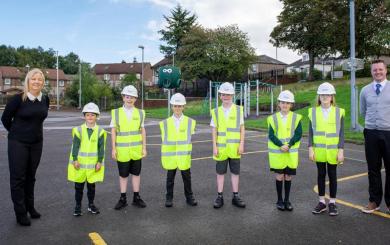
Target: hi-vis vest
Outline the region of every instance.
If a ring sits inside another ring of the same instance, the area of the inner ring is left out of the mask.
[[[309,109],[308,116],[312,124],[313,134],[313,146],[315,157],[316,162],[327,162],[331,164],[337,164],[337,158],[341,118],[344,117],[345,113],[344,109],[332,106],[330,107],[330,111],[327,119],[324,118],[322,111],[320,106]]]
[[[225,118],[222,106],[219,107],[212,110],[212,118],[214,122],[217,129],[217,138],[218,156],[213,155],[213,159],[217,161],[221,161],[225,160],[229,158],[235,159],[239,159],[241,157],[238,153],[238,151],[240,140],[240,118],[243,113],[243,107],[233,104],[231,108],[229,113],[228,118]]]
[[[104,148],[105,150],[106,138],[106,131],[102,128],[96,125],[90,138],[88,136],[87,128],[85,124],[81,125],[72,129],[72,139],[76,136],[80,139],[80,146],[78,154],[78,161],[80,164],[80,169],[76,170],[73,164],[73,160],[72,151],[71,151],[69,159],[68,170],[68,180],[74,182],[82,183],[86,181],[89,183],[102,182],[104,178],[104,172],[105,168],[104,163],[104,157],[101,163],[101,168],[97,173],[95,170],[95,166],[98,161],[98,140],[103,134],[104,138]],[[72,147],[73,150],[73,144]]]
[[[127,162],[131,160],[138,160],[142,158],[142,144],[141,125],[144,120],[144,111],[136,108],[133,108],[131,120],[130,122],[127,117],[123,107],[110,111],[114,125],[116,125],[116,143],[117,157],[117,161],[122,162]]]
[[[192,148],[191,137],[194,132],[195,128],[196,121],[188,117],[184,116],[180,123],[179,130],[177,131],[174,123],[174,119],[170,117],[165,120],[160,122],[160,126],[162,142],[161,149],[161,159],[163,168],[167,170],[172,170],[177,168],[180,170],[188,170],[191,166],[191,156]]]
[[[289,150],[289,152],[282,152],[279,146],[275,145],[271,140],[268,140],[268,146],[270,169],[283,169],[287,167],[292,169],[296,169],[298,165],[298,150],[300,145],[300,141],[295,143]],[[276,137],[284,144],[288,144],[288,143],[294,135],[295,130],[297,127],[302,117],[301,115],[289,111],[285,125],[283,122],[279,112],[272,115],[267,118],[268,127],[272,127]]]

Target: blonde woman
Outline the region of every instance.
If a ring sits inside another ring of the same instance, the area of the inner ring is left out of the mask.
[[[30,226],[31,222],[27,214],[29,213],[31,218],[38,219],[41,215],[36,210],[34,206],[34,193],[35,175],[41,158],[43,138],[43,122],[48,115],[49,103],[49,98],[42,94],[45,78],[43,72],[38,69],[33,69],[27,73],[24,85],[24,90],[22,94],[18,94],[11,98],[6,106],[1,119],[4,126],[8,132],[8,154],[10,174],[10,179],[11,195],[14,207],[17,223],[23,226]]]

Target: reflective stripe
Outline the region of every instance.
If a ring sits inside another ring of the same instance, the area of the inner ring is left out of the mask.
[[[187,140],[183,141],[168,141],[168,130],[167,119],[163,121],[164,131],[164,139],[162,143],[164,145],[182,145],[191,144],[191,140],[192,134],[191,136],[192,126],[192,119],[188,118],[187,138]]]
[[[279,149],[269,149],[269,152],[278,154],[289,153],[294,153],[298,152],[298,149],[296,148],[292,149],[288,149],[290,150],[288,152],[284,152]]]
[[[314,128],[313,130],[313,136],[324,136],[327,134],[325,132],[321,131],[314,131]]]
[[[80,137],[80,141],[81,143],[82,135],[82,129],[80,125],[78,128],[77,126],[77,130],[79,133]]]
[[[293,113],[291,127],[291,134],[290,134],[292,138],[293,134],[294,136],[295,126],[297,115],[296,113]]]
[[[216,127],[218,128],[218,107],[214,109],[215,111],[215,116],[216,122],[214,122]]]
[[[240,116],[241,110],[240,110],[241,108],[237,106],[236,107],[236,127],[239,131],[240,127]]]
[[[97,163],[89,163],[85,164],[83,163],[79,163],[80,165],[80,169],[94,169],[96,164]],[[73,165],[73,161],[69,161],[69,164]],[[103,163],[102,161],[101,166],[104,166],[104,162]]]
[[[316,108],[314,107],[312,107],[312,127],[313,133],[315,136],[316,130]]]
[[[142,110],[138,109],[140,118],[140,129],[144,118],[144,116]]]
[[[99,127],[98,128],[98,138],[99,138],[101,133],[103,129]]]
[[[340,136],[337,134],[339,133],[328,133],[330,134],[326,134],[327,139],[328,138],[332,138]]]
[[[226,147],[226,144],[217,143],[217,147]]]
[[[190,151],[180,151],[176,152],[162,152],[161,155],[164,156],[180,156],[191,155],[192,152]]]
[[[274,122],[275,128],[275,135],[277,135],[278,129],[278,123],[277,116],[278,115],[274,114],[272,116]]]
[[[318,148],[334,149],[338,149],[338,145],[333,145],[319,144],[315,144],[315,147]]]
[[[80,152],[79,151],[78,156],[85,157],[96,157],[99,155],[95,152],[91,153],[85,152]]]
[[[290,141],[292,139],[290,138],[280,138],[282,139],[278,139],[283,142],[284,141]]]
[[[137,142],[123,143],[116,143],[116,146],[119,147],[128,147],[142,145],[142,141]]]
[[[128,131],[124,132],[117,132],[117,136],[127,136],[136,135],[140,135],[141,133],[141,131]]]
[[[226,132],[217,132],[217,135],[220,136],[226,136]]]
[[[226,142],[229,143],[240,143],[240,139],[227,139]]]
[[[230,132],[240,132],[240,128],[227,128],[227,131]]]
[[[340,130],[340,108],[336,107],[336,119],[335,117],[336,123],[336,138],[339,134]]]
[[[115,123],[118,131],[120,131],[119,124],[119,108],[114,110],[115,118]]]

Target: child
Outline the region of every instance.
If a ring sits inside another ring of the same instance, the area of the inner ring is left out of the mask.
[[[183,115],[184,106],[186,103],[185,97],[180,93],[176,93],[171,97],[170,104],[172,105],[173,115],[160,123],[161,136],[162,140],[161,153],[161,159],[163,168],[167,170],[166,190],[167,188],[165,207],[173,207],[173,192],[175,175],[177,169],[181,170],[182,179],[183,179],[185,195],[187,204],[191,206],[196,206],[197,202],[194,197],[191,186],[191,174],[190,170],[191,166],[191,153],[192,149],[191,136],[195,130],[196,121]]]
[[[238,193],[240,166],[240,158],[244,151],[244,141],[245,131],[243,115],[243,108],[234,104],[233,103],[234,88],[232,84],[226,82],[220,85],[218,92],[223,105],[211,111],[212,117],[210,125],[212,128],[213,154],[213,159],[216,160],[217,183],[218,193],[217,197],[214,203],[214,208],[221,208],[224,204],[223,196],[224,176],[227,171],[228,164],[230,168],[233,194],[232,204],[241,208],[245,208],[246,204],[241,198]]]
[[[309,128],[309,140],[308,144],[309,150],[309,159],[316,163],[318,171],[318,179],[319,203],[312,212],[314,214],[318,214],[326,211],[325,192],[325,183],[326,173],[328,172],[330,192],[330,198],[328,208],[329,216],[335,216],[339,214],[335,204],[337,188],[337,164],[343,162],[344,158],[343,150],[344,146],[344,117],[345,113],[344,109],[336,107],[335,96],[336,92],[334,87],[330,83],[326,82],[319,85],[317,92],[318,96],[317,101],[317,107],[309,108],[309,117],[310,121]]]
[[[290,111],[295,101],[294,96],[290,91],[286,90],[280,93],[278,97],[280,111],[267,118],[269,133],[268,150],[269,148],[269,162],[271,171],[276,172],[276,187],[278,200],[276,204],[277,209],[283,211],[285,210],[292,211],[293,207],[289,200],[289,197],[291,185],[292,175],[296,175],[296,169],[298,165],[298,151],[302,134],[301,120],[302,116]],[[284,181],[285,194],[284,201],[282,197],[283,181]]]
[[[127,85],[122,91],[123,107],[111,110],[111,123],[110,123],[112,138],[112,158],[117,161],[119,173],[119,180],[121,196],[118,202],[115,206],[115,210],[119,210],[127,206],[127,197],[126,197],[128,178],[130,173],[132,176],[132,186],[134,195],[132,205],[142,208],[146,207],[145,203],[141,198],[139,194],[140,184],[140,175],[142,158],[147,156],[146,147],[146,132],[144,126],[145,112],[136,108],[134,104],[138,96],[137,89],[131,85]]]
[[[73,140],[68,169],[68,180],[75,182],[75,196],[76,204],[74,212],[74,216],[82,216],[81,204],[85,182],[87,181],[88,211],[94,214],[100,214],[99,209],[94,205],[95,189],[95,182],[102,182],[104,178],[104,159],[105,153],[106,131],[95,123],[100,113],[97,105],[93,103],[89,103],[84,106],[83,111],[85,122],[86,123],[72,129],[72,134]]]

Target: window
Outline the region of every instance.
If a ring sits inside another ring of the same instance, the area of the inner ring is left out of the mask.
[[[140,79],[141,78],[141,74],[137,73],[136,76],[137,79]]]
[[[110,80],[110,75],[108,74],[104,74],[104,80],[106,81]]]
[[[257,71],[257,64],[252,64],[251,68],[252,72],[256,73]]]
[[[64,85],[64,81],[62,80],[59,81],[59,86],[63,87]]]
[[[119,77],[120,81],[121,80],[125,77],[125,74],[120,74]]]
[[[11,83],[11,79],[9,78],[5,78],[4,83],[6,85],[10,85]]]
[[[49,80],[46,80],[44,84],[44,85],[48,86],[46,85],[49,85]]]

